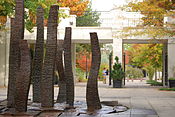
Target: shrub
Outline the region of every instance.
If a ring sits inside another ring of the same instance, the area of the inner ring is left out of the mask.
[[[174,77],[170,77],[169,80],[175,80],[175,78]]]
[[[116,61],[114,65],[113,64],[113,69],[111,73],[111,75],[114,81],[115,80],[122,80],[124,78],[124,74],[125,76],[123,69],[122,71],[122,67],[120,63],[118,61],[119,59],[116,55],[115,59]]]
[[[85,78],[85,74],[82,69],[78,68],[76,68],[76,77],[79,83],[80,82],[86,82],[88,80]]]
[[[127,67],[126,68],[126,75],[125,73],[126,77],[131,78],[135,78],[133,79],[138,78],[142,78],[144,75],[141,69],[137,68],[134,68],[129,66]]]

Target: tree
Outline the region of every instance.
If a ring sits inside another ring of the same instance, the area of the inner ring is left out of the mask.
[[[83,55],[79,54],[78,57],[77,61],[76,59],[77,67],[84,71],[88,70],[89,72],[91,65],[91,57],[88,57],[88,55]]]
[[[36,10],[40,5],[43,9],[44,8],[45,13],[44,18],[47,19],[48,19],[50,7],[51,5],[56,4],[60,6],[61,7],[68,7],[70,8],[70,12],[73,16],[74,15],[80,16],[84,14],[84,12],[86,9],[89,2],[89,0],[24,0],[25,5],[25,9],[28,9],[28,12],[25,12],[25,26],[28,31],[33,32],[33,28],[36,24]],[[14,11],[15,1],[13,0],[1,0],[0,3],[0,16],[9,16],[13,16]],[[6,21],[6,17],[5,18],[0,17],[0,27],[1,29],[4,25]],[[59,17],[66,17],[66,15],[61,12],[59,12]]]
[[[84,12],[86,9],[89,2],[89,0],[58,0],[58,3],[60,3],[60,6],[63,7],[69,7],[70,9],[70,14],[73,15],[81,16],[85,13]]]
[[[174,6],[175,5],[174,0],[173,1],[167,0],[144,0],[140,2],[131,2],[126,6],[128,11],[137,12],[141,13],[143,17],[141,18],[142,22],[142,25],[138,25],[135,27],[129,27],[124,29],[123,32],[126,32],[122,35],[126,37],[132,35],[132,36],[145,35],[152,38],[152,39],[156,39],[161,38],[167,36],[173,36],[174,34],[174,30],[173,32],[174,25],[173,25],[170,23],[164,23],[164,19],[165,15],[166,17],[170,16],[175,13],[174,12],[173,10],[175,9]],[[128,32],[130,33],[127,33]]]
[[[26,14],[26,28],[30,31],[32,32],[34,30],[32,30],[35,25],[36,21],[36,9],[38,6],[42,6],[44,8],[45,14],[45,19],[49,19],[48,18],[49,10],[51,5],[56,4],[60,6],[61,7],[69,7],[70,9],[70,13],[71,15],[75,15],[79,16],[83,15],[83,14],[86,9],[89,2],[88,0],[36,0],[38,1],[34,0],[26,0],[25,3],[26,8],[29,10],[28,14]],[[59,13],[59,17],[66,17],[66,15],[62,12],[60,11]],[[46,21],[48,20],[44,20]]]
[[[14,11],[13,7],[14,9],[15,3],[14,5],[14,0],[1,0],[0,3],[0,29],[4,28],[5,24],[7,20],[7,16],[11,16],[13,13]]]
[[[102,108],[101,105],[98,92],[98,81],[97,83],[98,76],[101,60],[101,55],[99,43],[97,35],[97,33],[90,33],[91,43],[92,47],[91,45],[92,56],[92,60],[90,72],[87,84],[86,93],[86,99],[88,111],[94,111]]]
[[[85,15],[79,16],[76,18],[76,26],[100,26],[100,24],[101,24],[99,20],[100,18],[100,13],[99,13],[96,11],[92,11],[91,5],[89,5],[85,13],[83,14]]]
[[[153,76],[151,75],[155,72],[152,73],[152,71],[154,71],[161,70],[162,68],[162,51],[163,45],[159,44],[135,44],[128,49],[130,58],[130,64],[137,67],[145,69],[149,74],[149,76]],[[151,80],[151,77],[150,78]]]

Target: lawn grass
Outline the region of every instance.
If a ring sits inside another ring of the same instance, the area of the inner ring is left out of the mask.
[[[165,91],[175,91],[175,88],[161,88],[158,90]]]
[[[158,82],[154,80],[147,80],[147,84],[150,84],[152,86],[163,86],[162,82]]]

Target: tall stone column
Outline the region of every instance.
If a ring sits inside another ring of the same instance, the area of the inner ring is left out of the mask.
[[[48,108],[53,107],[54,103],[54,75],[55,65],[56,57],[57,41],[57,37],[58,15],[58,11],[59,7],[56,5],[52,5],[50,9],[48,21],[47,37],[46,46],[46,52],[43,67],[42,73],[41,90],[41,106],[45,108]]]
[[[175,77],[175,58],[174,60],[175,56],[175,40],[173,39],[169,39],[168,42],[168,78],[173,77]]]
[[[72,49],[71,48],[72,52],[71,55],[72,53],[72,66],[73,70],[72,68],[74,79],[74,83],[77,81],[76,76],[76,44],[74,43],[73,42],[71,47]]]
[[[18,112],[26,112],[27,110],[27,106],[28,98],[30,83],[30,55],[27,41],[25,40],[21,40],[20,42],[19,40],[20,54],[21,58],[20,59],[20,66],[16,74],[16,78],[15,83],[16,84],[15,88],[15,92],[14,97],[15,97],[14,101],[15,99],[15,110]]]
[[[92,33],[90,33],[91,43],[92,58],[90,71],[88,80],[86,90],[86,96],[87,110],[90,111],[94,111],[102,108],[100,101],[98,90],[98,77],[101,61],[101,55],[99,43],[98,37],[96,32]]]
[[[69,104],[69,105],[71,108],[74,104],[74,81],[72,67],[72,62],[71,58],[72,60],[71,52],[72,54],[71,46],[72,32],[72,28],[70,27],[66,27],[65,33],[64,44],[64,62],[65,70],[66,86],[66,95],[67,93],[66,99],[66,103]]]
[[[113,41],[113,61],[115,61],[115,57],[118,56],[119,60],[119,63],[122,63],[122,56],[123,46],[122,39],[120,39],[114,38]]]
[[[37,12],[37,37],[35,47],[34,57],[33,62],[33,70],[32,74],[33,82],[33,102],[42,102],[40,101],[41,93],[41,85],[42,69],[43,64],[44,48],[44,9],[42,7],[38,7]]]
[[[63,54],[63,45],[64,41],[58,41],[57,51],[56,66],[58,72],[59,78],[59,82],[58,86],[59,84],[59,89],[57,99],[57,103],[61,103],[66,102],[66,82],[64,69]]]

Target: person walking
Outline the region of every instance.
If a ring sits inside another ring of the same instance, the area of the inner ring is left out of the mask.
[[[103,83],[106,84],[106,68],[104,68],[102,72],[103,78]]]
[[[107,68],[106,73],[106,83],[109,84],[109,70]]]

